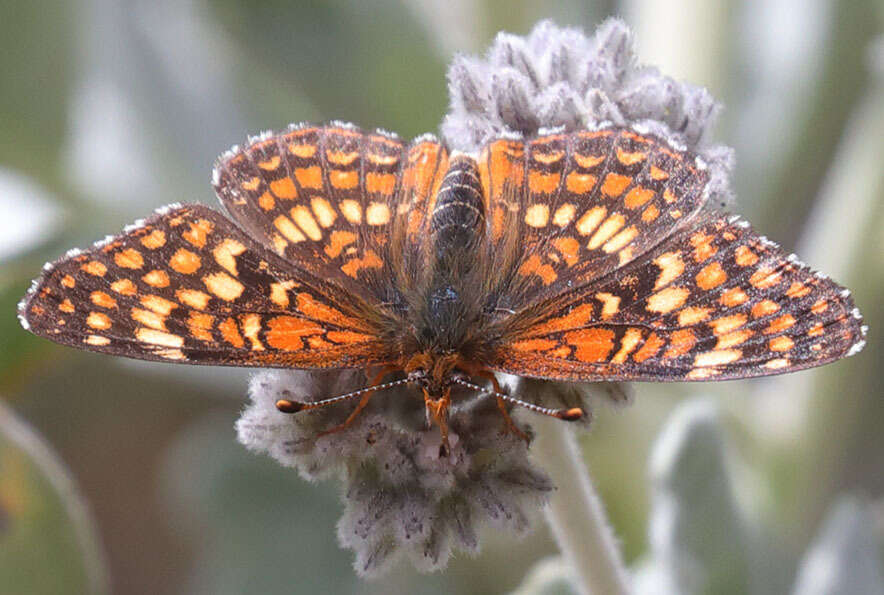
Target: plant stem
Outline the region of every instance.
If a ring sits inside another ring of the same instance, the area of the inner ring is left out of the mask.
[[[558,420],[539,416],[531,421],[537,432],[531,451],[558,487],[545,511],[546,519],[562,553],[573,568],[579,591],[584,595],[626,594],[630,592],[629,577],[621,556],[613,531],[606,518],[602,503],[595,490],[581,455],[573,430]]]

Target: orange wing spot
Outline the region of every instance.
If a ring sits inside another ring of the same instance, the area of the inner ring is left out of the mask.
[[[316,300],[313,296],[305,292],[297,294],[297,307],[298,311],[308,318],[318,321],[332,324],[340,327],[359,328],[365,328],[365,325],[358,320],[346,315],[339,310],[321,302]]]
[[[570,236],[555,238],[552,242],[553,246],[562,254],[568,266],[572,266],[579,261],[578,254],[579,254],[580,244],[576,239]]]
[[[558,187],[561,177],[559,173],[545,173],[539,170],[531,170],[529,173],[529,190],[533,193],[543,193],[548,194],[554,192]]]
[[[155,269],[142,276],[142,280],[147,284],[153,287],[159,288],[168,287],[170,283],[169,275],[163,270]]]
[[[115,254],[114,257],[115,263],[122,268],[137,269],[141,268],[144,263],[141,253],[134,249],[129,248]]]
[[[761,289],[766,289],[777,285],[782,279],[782,273],[767,267],[762,267],[753,273],[750,278],[749,281],[752,286]]]
[[[138,328],[134,331],[136,337],[140,342],[175,348],[182,347],[184,342],[183,337],[170,333],[154,329],[144,328]]]
[[[326,153],[328,161],[336,165],[343,166],[349,166],[358,158],[359,154],[357,151],[347,152],[328,149]]]
[[[353,278],[357,278],[358,272],[364,268],[383,268],[383,262],[373,250],[366,250],[364,258],[353,258],[340,267],[344,273]]]
[[[634,354],[632,359],[637,363],[641,363],[655,356],[665,344],[665,341],[655,333],[652,333],[645,341],[641,348]]]
[[[680,254],[676,252],[668,252],[660,255],[652,262],[660,268],[660,273],[655,283],[654,288],[655,291],[667,285],[680,276],[684,271],[685,266]]]
[[[669,287],[654,294],[648,298],[646,308],[648,311],[666,314],[682,306],[690,295],[690,291],[686,288],[682,287]]]
[[[653,222],[658,217],[660,212],[657,206],[652,204],[647,207],[643,212],[641,217],[643,222],[648,223]]]
[[[90,335],[84,339],[83,342],[94,346],[104,346],[109,345],[111,341],[107,337],[103,337],[98,335]]]
[[[824,327],[822,323],[815,323],[807,332],[808,336],[814,337],[822,335],[824,331]]]
[[[265,336],[266,343],[276,349],[288,351],[297,351],[304,347],[301,337],[309,335],[321,334],[323,330],[321,326],[311,321],[291,316],[277,316],[268,321]]]
[[[597,176],[575,172],[571,172],[566,178],[566,187],[568,191],[577,194],[587,194],[592,191],[597,181]]]
[[[208,314],[195,312],[191,312],[187,322],[188,328],[192,336],[197,339],[207,342],[213,342],[213,337],[211,331],[214,321],[214,317]]]
[[[66,298],[59,304],[58,309],[65,313],[72,313],[76,310],[74,306],[70,299]]]
[[[818,315],[824,313],[828,308],[828,303],[824,300],[821,299],[814,303],[814,304],[811,308],[811,312]]]
[[[707,319],[712,311],[712,308],[708,307],[687,307],[680,311],[678,315],[678,324],[681,326],[690,326],[702,322]]]
[[[576,152],[573,156],[580,168],[592,168],[607,160],[605,155],[594,156],[592,155],[583,155]]]
[[[691,235],[690,242],[694,249],[694,260],[697,262],[702,262],[713,256],[717,252],[717,248],[712,244],[713,236],[701,231]]]
[[[675,331],[671,334],[669,347],[664,354],[663,358],[674,358],[684,355],[690,351],[696,343],[696,337],[693,331],[689,329],[680,329]]]
[[[735,307],[745,303],[749,299],[746,293],[741,288],[735,287],[724,291],[718,300],[724,307]]]
[[[566,227],[574,218],[576,214],[576,205],[570,203],[566,203],[557,208],[553,216],[553,224],[561,228]]]
[[[723,365],[739,360],[742,356],[742,351],[739,349],[726,349],[722,350],[713,350],[697,354],[694,361],[694,365],[700,367],[709,367]]]
[[[269,160],[263,161],[257,163],[258,167],[266,171],[271,171],[277,169],[281,162],[281,158],[277,155],[273,155]]]
[[[295,287],[296,283],[291,280],[271,283],[270,290],[271,288],[270,298],[275,304],[281,308],[287,308],[289,305],[288,291]]]
[[[308,159],[313,157],[316,152],[316,146],[311,144],[302,144],[292,143],[288,146],[289,152],[302,159]]]
[[[767,327],[763,331],[764,334],[773,334],[782,332],[790,328],[797,323],[795,319],[791,314],[785,314],[771,321]]]
[[[306,338],[309,347],[316,350],[327,349],[335,345],[327,341],[318,336],[311,336]]]
[[[607,212],[606,208],[600,206],[596,206],[586,211],[577,222],[576,227],[578,232],[582,235],[588,235],[594,231],[606,216]]]
[[[366,223],[373,226],[378,226],[387,224],[389,222],[391,215],[388,205],[378,202],[373,202],[368,205],[365,212],[366,218]]]
[[[532,335],[543,335],[555,332],[577,328],[585,325],[592,319],[593,313],[593,304],[585,303],[575,307],[567,314],[560,317],[554,318],[531,329]]]
[[[545,351],[553,348],[558,345],[557,341],[548,339],[541,339],[530,339],[516,342],[511,345],[513,349],[520,351],[530,352]]]
[[[96,276],[103,277],[107,271],[107,267],[102,263],[98,261],[90,261],[80,266],[83,271],[91,275]]]
[[[635,239],[639,233],[638,229],[634,224],[618,233],[604,244],[601,249],[605,252],[609,254],[620,250]]]
[[[317,166],[310,166],[312,167],[299,168],[295,169],[294,173],[298,183],[302,188],[319,189],[323,187],[323,182],[320,168]]]
[[[238,241],[231,238],[226,238],[215,247],[213,251],[214,258],[219,265],[234,276],[238,275],[236,257],[242,254],[246,250],[245,246]]]
[[[575,353],[575,357],[580,361],[588,363],[602,361],[606,359],[612,352],[614,345],[614,332],[607,329],[592,328],[579,330],[566,333],[564,337],[565,341],[576,348]]]
[[[330,331],[326,333],[326,337],[333,342],[340,344],[349,344],[367,342],[375,338],[370,335],[351,331]]]
[[[549,221],[549,209],[548,205],[540,203],[535,203],[526,209],[524,219],[525,223],[532,227],[537,228],[545,227]]]
[[[770,339],[769,344],[769,348],[773,351],[781,352],[782,351],[789,351],[794,345],[794,341],[790,337],[783,335]]]
[[[203,281],[209,291],[218,297],[226,301],[232,301],[240,297],[244,289],[244,285],[223,271],[209,275],[203,276]]]
[[[304,235],[286,215],[279,215],[274,220],[273,224],[285,238],[294,243],[305,241],[306,237]],[[286,243],[281,246],[280,252],[285,249]],[[277,246],[278,250],[280,246]]]
[[[261,208],[266,211],[269,211],[275,208],[275,200],[273,196],[268,192],[263,192],[258,199],[258,203]]]
[[[539,255],[533,254],[522,264],[518,270],[519,274],[523,276],[528,276],[535,274],[541,279],[544,285],[549,285],[555,281],[558,277],[555,271],[550,265],[542,263]]]
[[[626,331],[621,340],[621,347],[611,360],[614,363],[623,363],[631,352],[636,348],[641,341],[642,335],[641,330],[630,326]]]
[[[652,179],[660,181],[665,180],[669,178],[669,174],[665,171],[654,165],[652,165],[650,169],[650,175]]]
[[[191,222],[189,230],[183,233],[182,236],[186,241],[199,248],[205,247],[207,236],[214,230],[214,226],[209,220],[201,219],[195,222]]]
[[[396,176],[393,174],[382,174],[374,172],[368,172],[365,177],[365,183],[366,191],[370,193],[379,193],[385,195],[391,195],[395,189],[396,181]]]
[[[294,221],[300,228],[307,237],[314,241],[319,241],[322,237],[322,232],[318,224],[314,218],[310,210],[304,205],[300,205],[291,209],[290,213]],[[282,228],[280,231],[284,233]]]
[[[564,156],[564,151],[558,151],[554,150],[546,153],[535,150],[532,154],[532,159],[537,162],[542,164],[549,165],[560,161]]]
[[[619,306],[621,299],[620,297],[610,293],[602,292],[595,294],[595,298],[602,303],[601,316],[603,320],[611,319],[619,310]]]
[[[131,296],[136,294],[137,290],[133,282],[129,279],[120,279],[111,283],[111,289],[117,293],[122,295]]]
[[[708,323],[713,330],[714,336],[720,336],[731,332],[745,325],[748,319],[747,314],[740,313],[722,317],[714,320],[713,320]]]
[[[342,252],[345,247],[356,242],[357,238],[355,233],[347,231],[332,231],[328,244],[324,248],[325,253],[331,258],[337,258]]]
[[[108,294],[102,291],[93,291],[90,295],[90,299],[92,303],[98,306],[109,309],[117,307],[117,301]]]
[[[241,183],[241,187],[247,191],[252,192],[256,190],[260,186],[261,180],[259,177],[255,176],[248,180]]]
[[[785,295],[791,298],[799,298],[804,297],[812,291],[810,287],[803,283],[796,281],[791,284]]]
[[[618,146],[617,151],[617,158],[623,165],[630,166],[643,161],[647,158],[647,154],[641,151],[633,152],[629,152]]]
[[[329,175],[330,182],[333,187],[339,189],[352,189],[357,187],[359,183],[359,176],[357,170],[348,170],[344,171],[336,170],[332,170]]]
[[[142,297],[140,301],[142,305],[156,313],[167,317],[175,307],[179,306],[176,303],[156,295],[149,294]]]
[[[242,348],[244,345],[244,340],[240,334],[236,322],[232,317],[229,317],[218,325],[218,328],[221,333],[223,339],[230,344],[237,348]]]
[[[70,275],[68,274],[63,276],[61,280],[62,285],[67,288],[71,288],[75,287],[76,283],[75,279]]]
[[[625,223],[626,219],[621,213],[613,213],[602,223],[591,237],[587,245],[590,250],[597,249],[610,239]]]
[[[751,312],[753,318],[760,318],[777,312],[780,308],[779,304],[769,299],[765,299],[753,305]]]
[[[156,229],[151,232],[140,239],[141,244],[145,247],[152,250],[157,249],[165,245],[166,241],[166,236],[164,230]]]
[[[199,256],[193,252],[180,247],[170,259],[169,264],[172,269],[182,274],[192,274],[200,268],[201,264],[201,260]]]
[[[210,296],[204,292],[198,290],[186,289],[180,289],[176,291],[176,297],[185,305],[195,309],[202,310],[206,308],[210,299]]]
[[[261,329],[261,314],[253,313],[243,315],[240,319],[243,336],[250,341],[252,351],[262,351],[265,349],[258,336]]]
[[[291,178],[285,177],[270,183],[270,189],[273,194],[282,199],[292,199],[297,198],[298,194],[297,189]],[[317,187],[321,187],[321,177],[318,185]],[[299,169],[295,172],[297,173],[303,171]],[[300,175],[298,179],[300,183],[301,181]],[[317,168],[309,168],[312,169],[319,169]]]
[[[713,262],[703,268],[695,277],[697,284],[702,290],[710,290],[724,283],[727,279],[726,273],[718,262]]]
[[[624,200],[625,206],[630,209],[634,209],[643,206],[654,197],[655,193],[653,190],[639,186],[638,186],[631,189],[627,194]]]
[[[86,321],[87,325],[94,329],[101,330],[105,330],[110,328],[112,324],[111,319],[105,314],[93,311],[89,313]]]
[[[601,188],[602,193],[610,197],[616,197],[621,195],[622,193],[631,182],[633,178],[615,173],[608,173]]]
[[[673,209],[669,211],[669,215],[674,219],[676,219],[680,218],[683,214],[681,210],[679,209]]]
[[[753,252],[748,246],[743,245],[736,247],[735,254],[735,261],[738,266],[745,267],[754,265],[759,259],[758,255]]]
[[[754,334],[754,332],[748,329],[741,329],[724,334],[719,336],[716,344],[715,349],[724,349],[736,346],[741,344],[744,342]]]
[[[338,206],[345,219],[352,224],[357,225],[361,222],[362,212],[360,203],[351,199],[341,200]]]

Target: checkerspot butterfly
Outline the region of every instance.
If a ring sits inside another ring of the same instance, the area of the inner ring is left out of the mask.
[[[429,135],[407,144],[384,132],[367,133],[345,123],[324,127],[298,126],[279,134],[266,134],[221,156],[214,173],[213,185],[230,218],[200,205],[171,206],[84,252],[75,250],[47,268],[19,307],[22,323],[34,333],[66,345],[133,358],[194,364],[302,368],[380,368],[376,382],[361,391],[315,403],[279,402],[279,409],[291,412],[361,395],[352,418],[376,388],[409,382],[421,387],[429,414],[445,432],[452,385],[480,376],[493,381],[495,372],[566,381],[685,381],[734,379],[790,372],[837,360],[862,348],[865,329],[848,291],[784,253],[742,221],[707,206],[708,175],[700,158],[650,134],[615,126],[523,140],[502,138],[489,143],[476,155],[449,151]],[[579,417],[581,410],[552,410],[526,404],[536,410],[568,419]],[[382,385],[384,376],[396,372],[400,379]],[[504,415],[503,399],[516,400],[495,390]]]

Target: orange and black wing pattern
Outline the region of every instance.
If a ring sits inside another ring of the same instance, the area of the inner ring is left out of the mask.
[[[503,139],[491,142],[479,156],[479,169],[487,204],[489,241],[500,293],[510,301],[502,306],[515,310],[548,299],[595,281],[642,256],[693,219],[704,207],[708,175],[701,162],[687,153],[676,150],[660,139],[624,128],[605,128],[598,130],[544,136],[530,141]]]
[[[413,260],[418,254],[426,207],[446,170],[447,153],[433,137],[421,137],[406,145],[394,135],[382,131],[365,132],[349,124],[335,123],[324,127],[302,125],[278,134],[266,134],[251,140],[247,146],[234,148],[221,157],[214,171],[213,184],[222,203],[237,223],[259,242],[301,270],[330,281],[369,302],[386,303],[394,300],[391,280],[408,283],[410,269],[415,267]]]
[[[490,365],[495,370],[524,376],[580,381],[607,380],[687,381],[732,379],[783,373],[820,365],[860,351],[864,343],[865,328],[848,292],[823,275],[815,273],[764,238],[753,233],[744,221],[713,215],[670,238],[647,255],[578,290],[562,294],[512,317]]]
[[[362,367],[372,363],[385,363],[389,358],[377,336],[378,312],[311,273],[300,271],[252,239],[222,215],[204,206],[173,206],[86,251],[71,250],[61,261],[48,265],[18,308],[23,325],[34,333],[60,343],[89,350],[147,360],[184,363],[242,366],[317,368]]]

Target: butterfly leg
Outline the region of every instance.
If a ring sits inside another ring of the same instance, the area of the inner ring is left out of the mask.
[[[505,402],[501,397],[497,396],[496,399],[498,407],[504,419],[505,431],[511,432],[526,442],[530,444],[530,439],[528,435],[517,426],[510,415]],[[475,375],[490,380],[492,384],[494,391],[498,393],[502,392],[500,385],[494,374],[487,370],[477,370]]]
[[[338,425],[317,434],[317,438],[330,434],[339,432],[349,427],[358,416],[361,411],[367,406],[371,398],[377,391],[371,391],[364,394],[360,399],[357,405],[344,422]],[[383,368],[373,379],[368,388],[380,385],[382,380],[386,375],[399,369],[398,367],[388,365]]]

